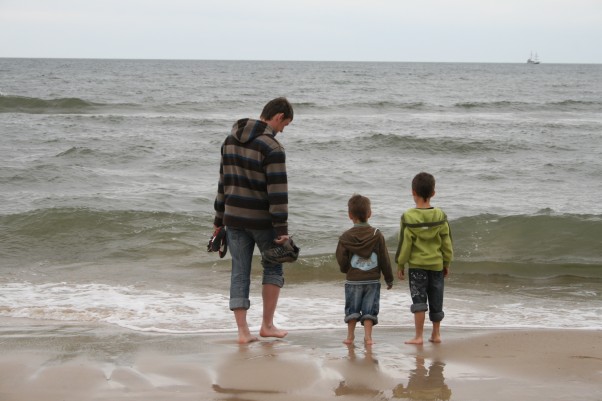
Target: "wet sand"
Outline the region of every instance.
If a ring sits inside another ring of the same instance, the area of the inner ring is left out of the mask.
[[[0,318],[0,401],[112,400],[289,400],[392,399],[428,400],[601,400],[602,393],[602,331],[564,330],[536,330],[442,329],[443,344],[406,345],[402,342],[412,337],[413,328],[374,327],[375,345],[367,348],[360,340],[348,347],[342,343],[347,330],[291,331],[285,340],[264,340],[247,345],[236,345],[236,336],[233,332],[195,335],[139,333],[105,326],[90,326]]]

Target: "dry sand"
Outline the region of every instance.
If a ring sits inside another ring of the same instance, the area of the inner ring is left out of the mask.
[[[285,340],[266,340],[242,346],[235,343],[235,333],[192,335],[143,334],[102,326],[87,326],[2,318],[0,328],[0,401],[175,400],[231,400],[238,401],[367,399],[454,400],[547,400],[602,400],[602,331],[448,329],[443,327],[443,344],[407,345],[402,342],[412,336],[412,328],[387,328],[376,326],[374,333],[375,345],[366,349],[360,340],[350,348],[341,343],[347,330],[292,331]]]

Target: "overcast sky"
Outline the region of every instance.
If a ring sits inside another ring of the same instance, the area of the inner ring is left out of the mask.
[[[308,60],[382,61],[525,62],[531,51],[536,52],[543,63],[602,63],[602,0],[298,0],[30,0],[0,0],[0,57],[121,58],[135,59]]]

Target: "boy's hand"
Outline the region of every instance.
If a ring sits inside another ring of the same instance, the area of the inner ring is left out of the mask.
[[[445,266],[444,265],[443,270],[444,277],[448,277],[449,273],[450,275],[450,270],[449,266]]]
[[[387,283],[387,290],[388,290],[392,289],[393,285],[392,283]]]
[[[404,269],[399,269],[397,272],[397,273],[399,280],[405,280],[405,274]]]

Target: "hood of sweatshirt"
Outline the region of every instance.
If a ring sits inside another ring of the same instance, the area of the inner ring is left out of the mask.
[[[377,245],[378,239],[377,234],[379,230],[368,225],[356,225],[341,236],[340,241],[343,246],[351,252],[363,258],[369,258]]]
[[[447,220],[447,217],[441,209],[437,208],[422,209],[414,208],[406,211],[402,217],[402,222],[405,228],[411,231],[413,234],[422,239],[427,240],[431,239],[438,235],[439,232]]]
[[[232,127],[231,136],[235,138],[238,142],[243,143],[251,142],[256,138],[261,135],[266,134],[270,135],[274,137],[276,134],[272,128],[266,123],[260,120],[246,118],[238,120]]]

